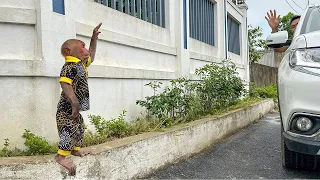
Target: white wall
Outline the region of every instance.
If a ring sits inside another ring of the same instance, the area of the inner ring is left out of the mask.
[[[247,15],[245,7],[237,7],[231,0],[227,0],[225,5],[223,0],[216,0],[215,3],[215,27],[214,31],[215,37],[215,46],[210,45],[189,37],[190,61],[190,74],[194,74],[195,70],[200,67],[208,63],[218,63],[225,59],[226,59],[225,36],[225,15],[224,8],[226,4],[227,13],[231,15],[234,19],[240,23],[240,55],[235,54],[230,52],[227,53],[227,58],[231,59],[237,66],[240,77],[249,82],[249,63],[248,59],[247,36],[247,23],[246,21]]]
[[[269,50],[269,51],[264,52],[263,56],[259,59],[257,63],[260,64],[272,67],[277,67],[277,65],[275,53],[273,50]]]
[[[58,81],[61,68],[64,63],[64,59],[60,54],[60,46],[66,39],[75,38],[83,40],[88,46],[93,27],[102,22],[101,33],[98,45],[96,60],[89,69],[89,80],[91,104],[92,110],[82,113],[85,118],[88,114],[100,115],[108,119],[119,115],[123,109],[127,110],[127,121],[139,115],[143,110],[134,102],[152,94],[152,90],[144,85],[152,80],[159,80],[167,84],[168,80],[176,78],[182,75],[192,75],[197,68],[211,62],[218,62],[225,58],[224,39],[224,27],[223,0],[217,1],[216,8],[216,47],[211,46],[188,37],[188,49],[183,48],[183,6],[182,1],[172,0],[167,0],[166,9],[166,28],[162,28],[96,3],[91,0],[65,0],[65,16],[52,11],[52,0],[28,0],[20,1],[2,0],[0,4],[0,38],[2,42],[0,46],[0,81],[1,85],[0,110],[3,124],[0,128],[0,149],[4,138],[9,138],[12,146],[23,147],[23,140],[21,136],[25,128],[51,141],[57,141],[58,137],[55,122],[55,113],[61,90]],[[240,76],[246,79],[246,49],[244,46],[242,56],[234,59],[238,67],[242,67]],[[247,14],[239,14],[241,23]],[[228,11],[233,8],[239,10],[233,6],[229,6]],[[244,43],[246,36],[242,36]],[[88,118],[84,119],[88,124]]]

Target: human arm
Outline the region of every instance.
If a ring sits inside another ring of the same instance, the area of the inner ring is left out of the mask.
[[[286,47],[276,48],[274,48],[274,51],[280,53],[285,52],[288,48],[288,46],[284,46]]]
[[[269,12],[267,12],[267,16],[265,16],[265,18],[267,21],[272,31],[272,33],[275,33],[279,31],[280,18],[280,14],[278,17],[277,14],[275,10],[274,11],[270,10],[270,14]],[[287,47],[282,47],[280,48],[274,48],[274,51],[277,52],[282,53],[280,52],[284,52],[289,48]]]

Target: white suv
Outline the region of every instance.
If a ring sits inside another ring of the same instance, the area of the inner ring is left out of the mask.
[[[290,45],[279,67],[278,74],[278,96],[281,121],[281,136],[282,158],[283,165],[288,168],[311,169],[317,169],[320,152],[320,6],[314,6],[308,8],[302,16],[295,32],[293,40],[288,40],[288,33],[284,31],[271,34],[267,39],[267,46],[275,48]]]

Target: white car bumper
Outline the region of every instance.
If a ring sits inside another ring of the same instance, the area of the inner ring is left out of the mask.
[[[288,124],[291,118],[294,113],[305,113],[316,114],[320,115],[320,69],[307,69],[314,73],[319,73],[318,75],[314,74],[309,74],[305,72],[301,72],[296,70],[294,70],[290,67],[288,62],[283,62],[279,68],[278,81],[279,99],[279,103],[281,110],[281,117],[283,122],[284,130],[287,131],[288,129]]]

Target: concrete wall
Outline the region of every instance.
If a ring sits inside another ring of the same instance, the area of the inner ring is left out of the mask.
[[[241,24],[241,38],[242,50],[241,56],[234,55],[229,53],[230,57],[239,67],[240,76],[249,82],[249,73],[246,43],[246,9],[236,7],[232,2],[228,0],[226,4],[221,0],[216,0],[216,47],[188,38],[188,49],[184,49],[183,28],[183,1],[171,0],[166,0],[166,28],[162,28],[96,3],[91,0],[65,0],[65,16],[52,11],[52,0],[25,0],[21,1],[1,0],[0,5],[0,37],[1,41],[0,48],[0,81],[1,85],[0,110],[2,125],[0,129],[0,149],[4,138],[9,138],[12,146],[23,148],[23,140],[21,136],[25,129],[29,129],[39,135],[51,141],[57,141],[58,139],[55,121],[56,106],[61,92],[58,78],[64,60],[60,54],[60,45],[69,38],[78,38],[86,42],[88,46],[92,30],[98,23],[102,22],[100,39],[98,45],[96,60],[89,69],[89,80],[91,103],[92,110],[81,114],[85,117],[89,114],[96,114],[108,118],[117,116],[124,109],[128,110],[126,119],[130,120],[144,110],[135,105],[135,101],[152,94],[152,90],[142,85],[152,80],[162,80],[165,84],[170,80],[184,75],[191,76],[197,68],[209,62],[219,62],[226,57],[226,52],[224,38],[224,6]],[[84,119],[88,125],[88,118]]]
[[[274,67],[272,67],[256,63],[252,63],[250,66],[250,81],[254,83],[258,87],[262,87],[274,84],[278,83],[277,82],[278,72],[278,68]]]
[[[250,124],[272,110],[274,106],[273,100],[269,99],[251,106],[247,108],[228,113],[217,118],[208,118],[200,120],[174,127],[163,132],[152,132],[118,140],[95,146],[90,147],[83,150],[90,150],[92,154],[83,158],[74,158],[77,167],[77,173],[76,177],[71,179],[130,179],[143,178],[156,169],[183,158],[186,158],[207,148],[216,142]],[[64,174],[65,170],[60,170],[58,164],[53,162],[54,156],[39,156],[37,157],[28,157],[0,158],[0,179],[66,179]]]

